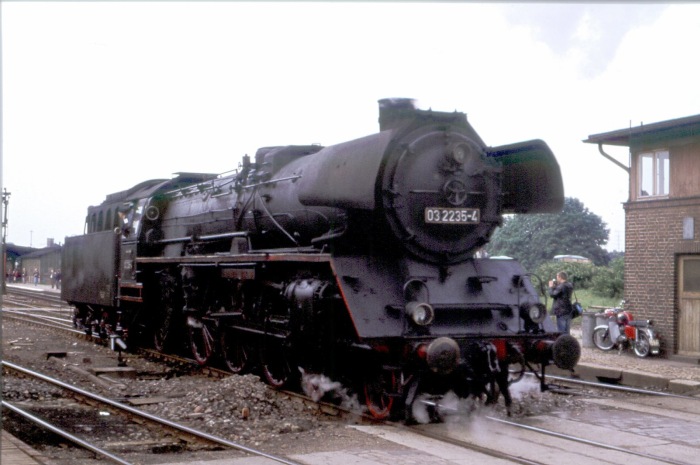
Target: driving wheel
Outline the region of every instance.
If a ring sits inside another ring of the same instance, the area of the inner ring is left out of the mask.
[[[377,375],[366,379],[364,385],[364,393],[365,403],[369,412],[374,418],[383,420],[389,417],[394,401],[397,390],[397,382],[395,373],[392,371],[383,371]]]
[[[248,365],[248,350],[245,346],[240,333],[237,333],[234,328],[224,328],[221,332],[220,341],[221,353],[227,369],[236,374],[244,373]]]
[[[283,348],[281,344],[275,341],[265,341],[260,351],[260,358],[262,374],[266,382],[273,387],[279,389],[288,386],[292,378],[292,366],[290,358]]]
[[[214,352],[214,339],[211,328],[203,321],[199,318],[191,316],[187,320],[187,325],[191,350],[194,358],[199,365],[206,365]]]

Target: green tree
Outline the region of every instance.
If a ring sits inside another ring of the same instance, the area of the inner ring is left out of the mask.
[[[609,231],[601,217],[591,212],[576,198],[566,197],[562,212],[554,214],[516,214],[504,220],[504,224],[495,231],[486,250],[491,256],[506,255],[519,260],[526,269],[533,270],[541,263],[558,255],[579,255],[589,258],[597,265],[607,265],[608,255],[603,247],[607,242]]]

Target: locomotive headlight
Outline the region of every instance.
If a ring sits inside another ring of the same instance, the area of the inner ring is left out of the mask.
[[[544,305],[540,303],[531,305],[528,309],[528,316],[533,322],[538,324],[543,322],[547,315],[546,309]]]
[[[431,305],[425,303],[421,303],[413,301],[406,304],[406,313],[412,320],[415,324],[420,326],[424,326],[428,325],[432,323],[434,318],[434,311]]]

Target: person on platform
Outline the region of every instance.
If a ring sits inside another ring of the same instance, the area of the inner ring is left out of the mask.
[[[561,271],[557,273],[556,278],[549,283],[549,294],[553,299],[552,312],[556,317],[558,331],[569,335],[572,318],[573,309],[571,299],[573,291],[573,285],[568,280],[567,272]]]

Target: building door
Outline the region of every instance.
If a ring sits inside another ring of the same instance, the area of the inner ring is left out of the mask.
[[[679,309],[680,311],[678,323],[679,345],[678,344],[679,354],[695,356],[700,355],[700,256],[696,255],[680,257],[679,266]]]

